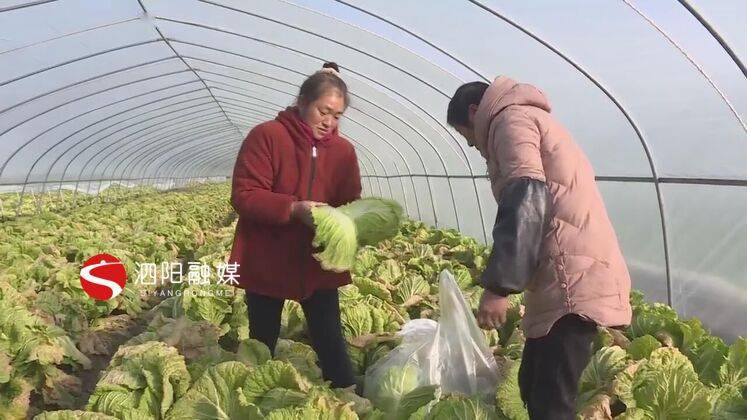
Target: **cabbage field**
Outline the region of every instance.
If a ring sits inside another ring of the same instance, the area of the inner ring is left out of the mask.
[[[66,204],[72,197],[57,197],[59,206],[44,207],[42,214],[9,218],[0,227],[0,418],[5,419],[378,419],[528,419],[518,391],[517,376],[524,340],[518,325],[522,311],[522,296],[512,296],[509,322],[498,330],[484,333],[501,370],[501,384],[488,401],[469,396],[444,394],[436,387],[419,387],[415,369],[392,369],[365,400],[350,389],[332,389],[323,381],[307,336],[301,305],[288,301],[283,313],[281,335],[274,357],[265,346],[249,338],[247,311],[242,290],[214,280],[207,284],[166,282],[152,285],[134,284],[138,264],[196,261],[217,269],[228,258],[237,218],[230,205],[230,184],[201,185],[173,191],[143,190],[134,195],[120,192],[111,202],[85,199],[76,208]],[[647,302],[640,293],[633,293],[634,321],[624,332],[600,327],[592,361],[582,375],[578,408],[581,419],[747,419],[747,338],[728,343],[710,334],[697,319],[682,319],[667,305]],[[485,264],[490,249],[456,231],[430,228],[419,222],[408,221],[393,239],[361,248],[352,262],[353,284],[340,289],[343,328],[360,382],[368,368],[397,345],[396,333],[406,321],[418,318],[439,319],[438,273],[450,269],[472,308],[476,310],[482,290],[474,283]],[[92,300],[83,292],[79,276],[82,262],[103,251],[121,258],[130,277],[123,294],[109,301]]]

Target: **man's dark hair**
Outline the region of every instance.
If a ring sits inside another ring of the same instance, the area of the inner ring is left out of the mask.
[[[489,86],[487,83],[477,81],[464,84],[458,88],[449,103],[447,114],[447,122],[451,127],[460,126],[467,127],[469,124],[468,112],[469,106],[473,104],[478,105]]]

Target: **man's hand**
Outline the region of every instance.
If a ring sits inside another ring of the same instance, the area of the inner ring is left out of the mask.
[[[479,304],[477,320],[480,327],[487,330],[492,329],[496,329],[503,325],[506,321],[509,304],[509,298],[497,295],[486,289],[483,293]]]
[[[311,211],[315,207],[327,205],[326,203],[317,202],[313,201],[297,201],[292,203],[291,210],[291,218],[294,219],[299,220],[308,226],[314,229],[315,227]]]

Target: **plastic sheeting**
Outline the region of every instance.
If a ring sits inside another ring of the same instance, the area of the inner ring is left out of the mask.
[[[741,60],[747,53],[747,36],[738,17],[747,14],[747,3],[739,0],[646,2],[639,0],[591,1],[587,0],[553,1],[465,0],[384,2],[367,0],[179,0],[61,0],[0,2],[0,187],[14,191],[46,191],[83,187],[96,193],[109,184],[144,183],[166,187],[188,179],[229,176],[242,139],[250,129],[292,103],[302,80],[328,60],[339,62],[353,98],[341,128],[358,150],[365,194],[391,197],[401,202],[410,216],[441,227],[452,227],[487,242],[496,208],[485,175],[484,161],[445,122],[446,103],[457,86],[466,81],[487,80],[502,73],[543,88],[553,104],[555,115],[566,124],[590,158],[635,281],[651,298],[669,303],[688,316],[697,315],[727,339],[747,332],[735,319],[747,319],[747,269],[741,258],[747,250],[747,164],[747,73]]]

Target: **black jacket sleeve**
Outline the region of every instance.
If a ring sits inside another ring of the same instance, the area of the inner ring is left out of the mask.
[[[547,186],[544,182],[529,178],[517,178],[510,181],[502,190],[495,224],[492,232],[493,246],[487,265],[481,276],[480,282],[485,289],[502,296],[523,291],[534,275],[539,263],[540,251],[542,240],[550,224],[552,200]]]

